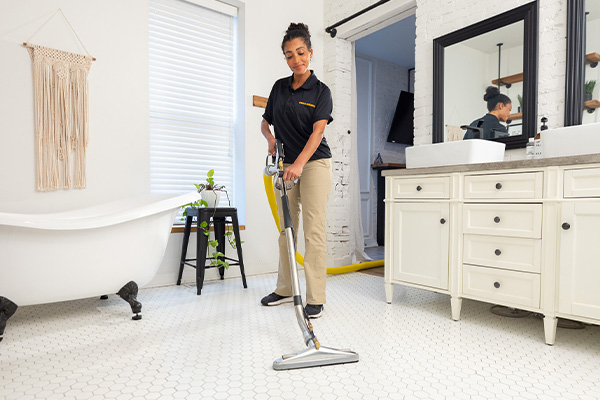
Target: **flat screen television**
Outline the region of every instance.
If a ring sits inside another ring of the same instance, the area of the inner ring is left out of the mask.
[[[401,91],[388,137],[387,142],[399,143],[409,145],[414,145],[414,94],[406,91]]]

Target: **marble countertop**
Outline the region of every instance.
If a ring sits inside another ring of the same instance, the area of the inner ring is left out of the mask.
[[[586,164],[600,163],[600,154],[589,154],[585,155],[560,157],[535,159],[484,163],[441,166],[423,168],[401,169],[393,169],[382,171],[382,176],[396,176],[411,175],[432,174],[462,172],[472,172],[494,170],[534,168],[538,168],[552,166],[564,166]]]

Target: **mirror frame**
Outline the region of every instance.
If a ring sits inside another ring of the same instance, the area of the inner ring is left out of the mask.
[[[566,66],[565,97],[565,126],[581,125],[583,120],[584,98],[585,64],[585,0],[569,0],[567,3],[567,43]]]
[[[489,140],[505,143],[507,149],[525,147],[530,137],[534,137],[537,130],[536,122],[537,116],[537,85],[538,35],[538,0],[532,2],[498,15],[437,38],[433,42],[433,64],[434,69],[433,82],[433,112],[432,139],[433,143],[444,142],[444,51],[446,47],[497,29],[519,21],[524,21],[523,64],[523,97],[524,101],[522,125],[523,130],[521,135],[493,139]]]

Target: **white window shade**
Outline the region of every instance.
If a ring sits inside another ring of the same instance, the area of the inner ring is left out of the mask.
[[[225,186],[233,205],[234,174],[235,74],[235,19],[232,15],[180,0],[149,0],[149,43],[150,151],[150,180],[152,193],[181,193],[195,190],[194,183],[204,183],[209,169],[215,169],[214,182]],[[220,206],[228,206],[227,196],[221,196]],[[209,4],[210,0],[203,0],[202,4]]]

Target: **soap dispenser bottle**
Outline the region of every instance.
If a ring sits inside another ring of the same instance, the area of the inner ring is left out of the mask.
[[[542,117],[541,119],[542,125],[540,129],[536,135],[534,139],[534,157],[535,159],[542,158],[542,153],[541,132],[548,129],[547,125],[546,127],[546,122],[548,121],[546,117]]]

